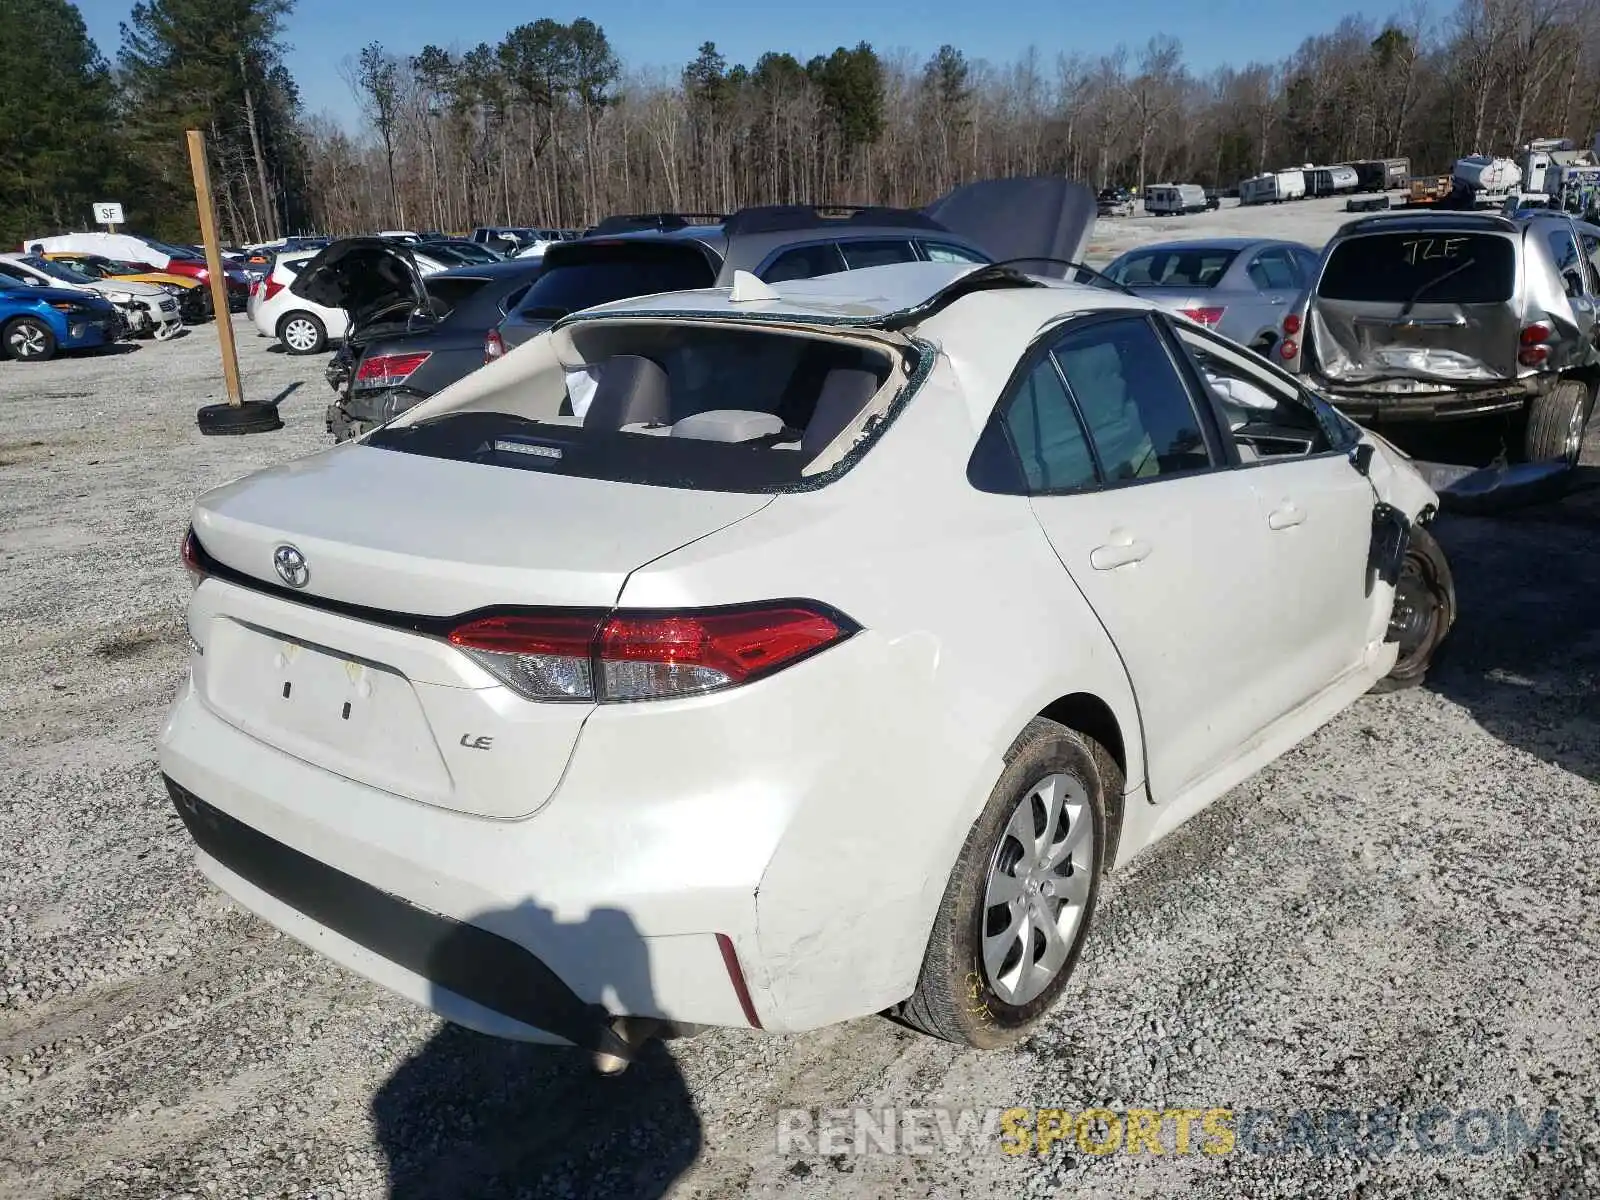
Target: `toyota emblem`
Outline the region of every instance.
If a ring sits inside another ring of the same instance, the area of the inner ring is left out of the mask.
[[[282,580],[292,588],[303,588],[309,580],[309,568],[302,552],[292,545],[285,544],[277,547],[274,552],[273,560],[276,571]]]

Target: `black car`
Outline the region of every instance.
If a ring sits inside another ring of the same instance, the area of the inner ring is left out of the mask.
[[[327,428],[339,442],[352,438],[406,410],[483,365],[485,337],[517,302],[543,269],[536,260],[513,260],[464,266],[414,279],[402,264],[410,257],[404,250],[390,245],[345,253],[337,287],[352,315],[351,329],[327,368],[327,377],[338,398],[327,410]],[[381,289],[357,298],[361,273],[380,280],[393,290],[388,304],[377,298]],[[302,273],[302,279],[316,271],[315,259]]]

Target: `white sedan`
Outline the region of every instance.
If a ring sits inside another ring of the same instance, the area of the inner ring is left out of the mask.
[[[914,263],[769,286],[741,274],[732,288],[638,298],[582,312],[361,439],[211,491],[197,501],[184,555],[198,583],[188,610],[192,669],[161,736],[160,763],[206,875],[241,904],[337,961],[469,1027],[514,1038],[571,1042],[624,1061],[640,1036],[688,1024],[798,1031],[886,1010],[931,1034],[982,1048],[1011,1042],[1057,999],[1080,951],[1102,879],[1370,690],[1417,684],[1455,616],[1450,569],[1427,527],[1438,499],[1404,457],[1253,354],[1154,304],[1113,290],[1050,283],[1001,266]],[[567,381],[596,380],[577,415]]]

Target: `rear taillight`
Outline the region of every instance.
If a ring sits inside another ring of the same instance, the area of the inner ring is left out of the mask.
[[[1214,327],[1220,324],[1225,311],[1225,307],[1202,307],[1186,308],[1181,310],[1182,314],[1207,327]]]
[[[1281,359],[1285,361],[1291,361],[1299,354],[1299,347],[1296,341],[1291,338],[1287,338],[1279,345],[1279,354]]]
[[[270,300],[285,287],[284,283],[269,275],[264,282],[262,290],[262,298],[263,302]]]
[[[484,343],[484,350],[483,355],[485,364],[491,362],[505,354],[506,350],[503,340],[497,329],[491,329],[486,335]]]
[[[1548,344],[1554,336],[1554,327],[1544,322],[1535,322],[1521,329],[1519,340],[1522,348],[1518,355],[1518,360],[1521,365],[1529,367],[1539,367],[1547,362],[1550,352]]]
[[[188,531],[182,544],[181,557],[184,565],[196,586],[205,578],[206,573],[198,541],[192,527]]]
[[[1296,335],[1300,332],[1302,323],[1299,315],[1292,313],[1285,317],[1282,325],[1283,331],[1286,335]]]
[[[364,358],[355,374],[354,389],[372,389],[396,386],[404,381],[431,357],[431,351],[399,354],[378,355]]]
[[[502,682],[530,700],[610,702],[662,699],[703,694],[747,683],[779,671],[851,636],[859,628],[842,615],[810,602],[784,601],[722,609],[675,612],[605,612],[511,614],[474,619],[453,630],[447,638]]]

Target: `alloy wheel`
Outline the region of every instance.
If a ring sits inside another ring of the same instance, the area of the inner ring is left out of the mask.
[[[1095,852],[1093,813],[1084,785],[1072,775],[1057,773],[1040,780],[1020,799],[993,853],[986,878],[980,946],[986,980],[1002,1001],[1020,1007],[1043,993],[1065,965],[1085,917],[1093,879]]]
[[[47,348],[44,332],[35,325],[25,323],[15,326],[10,336],[10,345],[15,356],[19,358],[37,357],[45,353]]]

